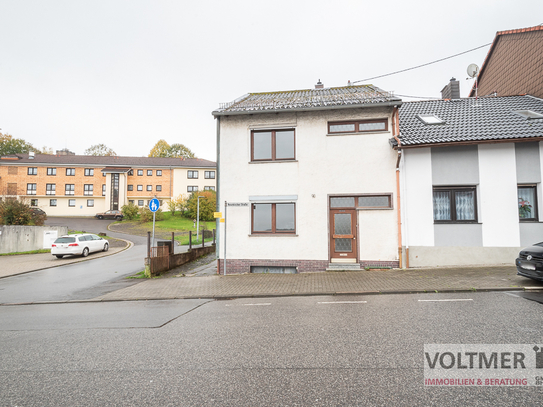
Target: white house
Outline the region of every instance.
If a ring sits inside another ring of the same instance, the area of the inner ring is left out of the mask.
[[[397,195],[398,186],[396,172],[398,153],[390,148],[389,139],[397,134],[397,113],[402,100],[372,85],[325,88],[319,82],[315,89],[248,94],[212,112],[217,120],[218,158],[218,202],[225,222],[219,227],[219,268],[223,274],[225,257],[227,273],[323,271],[334,267],[359,269],[367,266],[398,267],[400,261]]]
[[[539,203],[543,201],[541,184],[543,165],[543,100],[529,96],[479,98],[407,102],[400,107],[400,139],[391,139],[394,149],[402,152],[400,168],[402,187],[403,244],[406,249],[406,263],[410,266],[437,266],[471,264],[513,264],[520,248],[543,240],[542,210]]]

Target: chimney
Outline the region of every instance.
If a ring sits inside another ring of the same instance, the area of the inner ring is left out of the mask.
[[[61,150],[56,150],[56,155],[58,156],[75,155],[75,154],[76,153],[72,152],[66,148]]]
[[[459,81],[458,81],[453,77],[447,85],[442,89],[441,93],[442,95],[442,99],[460,99],[460,92]]]
[[[321,83],[320,78],[315,86],[315,89],[320,89],[324,88],[324,85]]]

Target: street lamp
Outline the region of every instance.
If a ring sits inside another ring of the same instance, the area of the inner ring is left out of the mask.
[[[197,239],[198,241],[199,227],[199,208],[200,204],[199,203],[201,198],[205,198],[205,196],[198,196],[197,199]],[[204,239],[203,235],[202,238],[203,239]]]

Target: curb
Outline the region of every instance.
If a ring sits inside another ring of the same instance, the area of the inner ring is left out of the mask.
[[[158,301],[193,299],[228,300],[248,298],[271,298],[294,297],[327,296],[367,295],[386,295],[409,294],[431,294],[454,293],[494,292],[525,291],[540,291],[541,287],[512,287],[510,288],[502,287],[496,288],[464,289],[433,290],[435,291],[421,290],[394,290],[372,291],[344,292],[297,293],[267,294],[259,294],[255,295],[247,294],[220,295],[206,296],[187,296],[165,297],[158,297],[131,299],[127,298],[123,299],[99,299],[52,301],[42,301],[15,303],[0,303],[0,307],[5,306],[40,305],[87,303],[133,302]]]

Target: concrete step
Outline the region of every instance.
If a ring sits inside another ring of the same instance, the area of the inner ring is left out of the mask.
[[[326,271],[360,271],[361,269],[360,264],[356,263],[330,263],[327,268]]]

